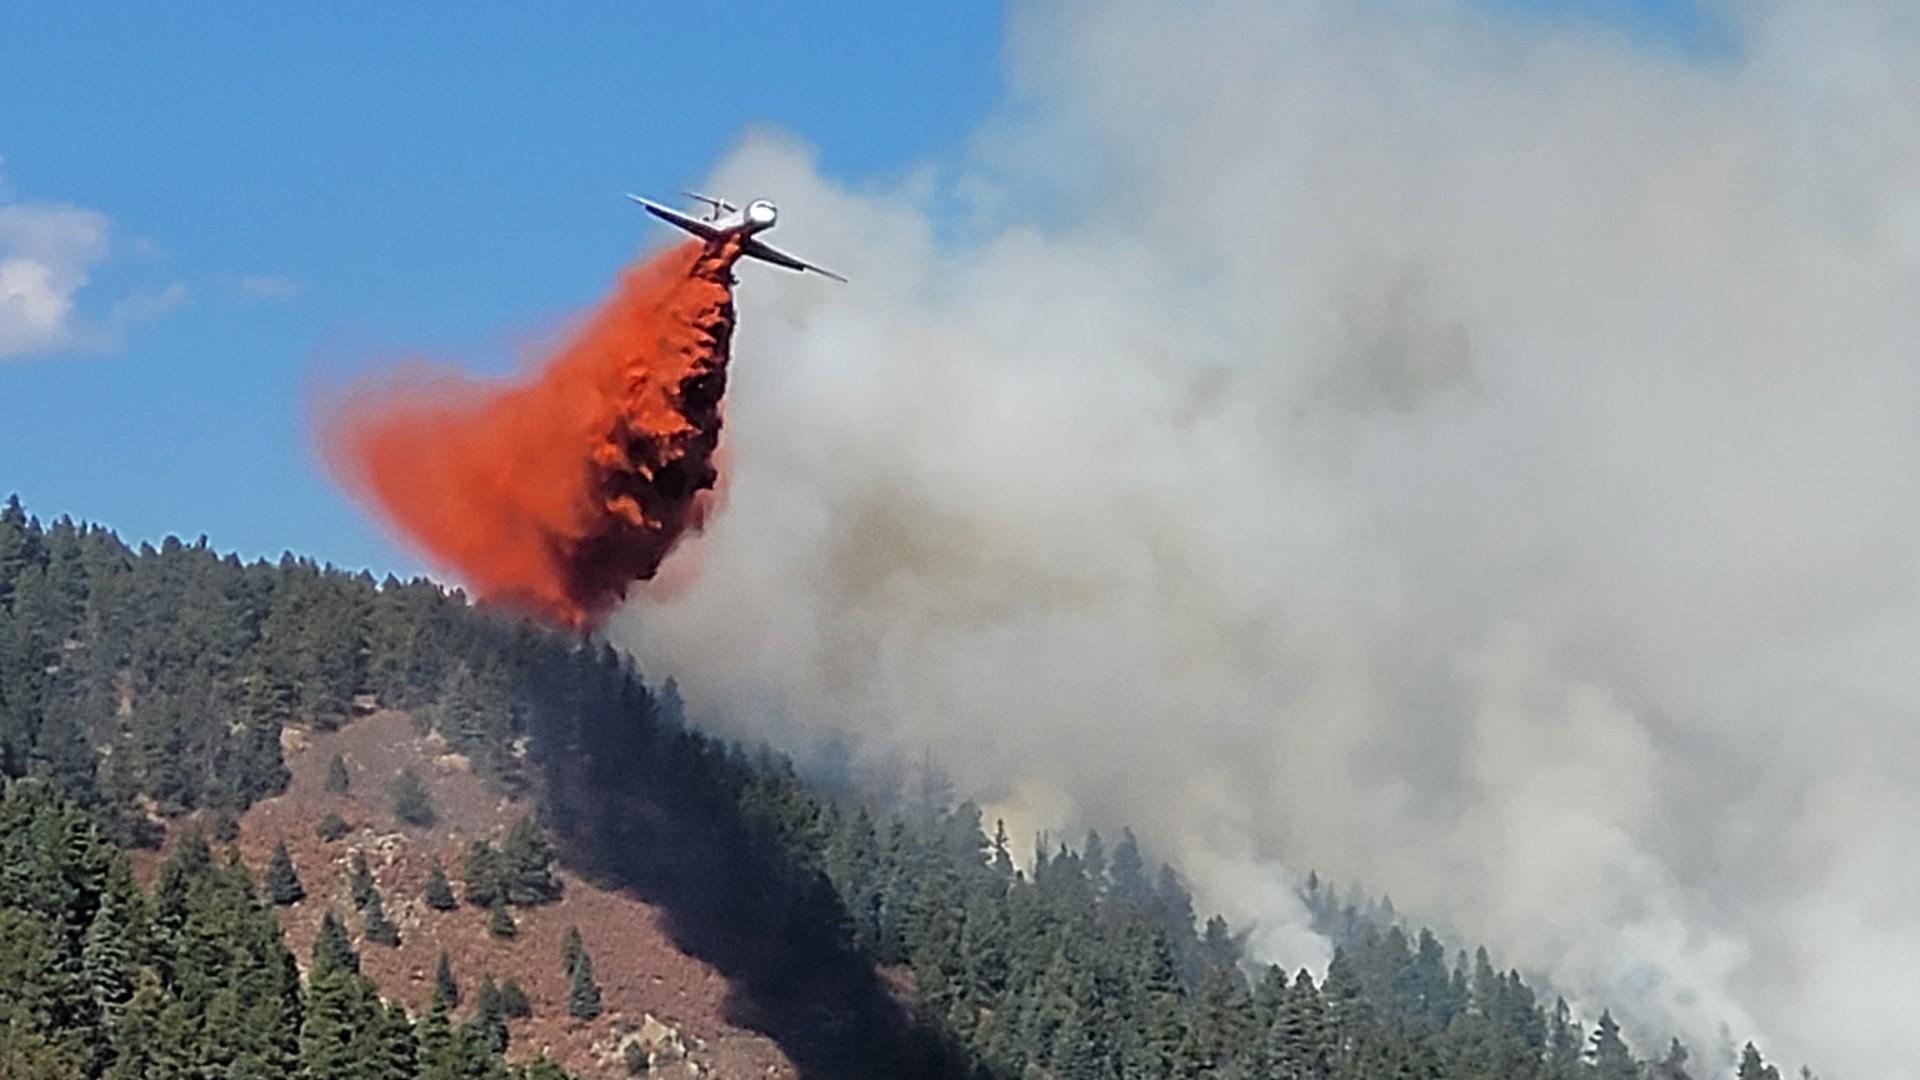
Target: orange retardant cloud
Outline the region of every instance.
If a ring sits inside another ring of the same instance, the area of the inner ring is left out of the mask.
[[[317,410],[319,451],[341,484],[433,561],[457,573],[479,598],[514,605],[553,623],[583,631],[595,627],[636,581],[651,579],[679,538],[701,525],[712,501],[734,310],[731,292],[736,244],[682,245],[623,272],[615,290],[527,381],[503,386],[453,374],[362,382],[337,402]]]

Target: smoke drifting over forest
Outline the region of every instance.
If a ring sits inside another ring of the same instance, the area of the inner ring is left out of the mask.
[[[728,430],[736,465],[729,506],[700,544],[701,575],[686,597],[614,624],[653,673],[678,675],[696,708],[796,748],[838,731],[873,760],[930,752],[968,793],[1058,827],[1128,821],[1191,872],[1204,902],[1263,923],[1256,947],[1311,961],[1285,884],[1307,868],[1391,893],[1402,910],[1448,921],[1592,1008],[1609,1001],[1647,1041],[1670,1025],[1711,1059],[1724,1026],[1831,1077],[1915,1077],[1904,1044],[1920,950],[1920,786],[1909,765],[1920,752],[1920,384],[1919,23],[1906,3],[1742,4],[1697,48],[1455,4],[1221,3],[1041,6],[1015,12],[1007,108],[954,162],[855,195],[823,181],[803,148],[756,136],[716,170],[718,190],[780,195],[792,245],[848,270],[858,292],[749,269]]]

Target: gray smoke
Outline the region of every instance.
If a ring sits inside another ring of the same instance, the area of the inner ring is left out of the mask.
[[[957,161],[854,193],[823,181],[805,149],[766,134],[747,139],[712,178],[719,189],[782,199],[781,245],[851,274],[852,287],[747,268],[729,428],[732,476],[726,511],[683,555],[700,573],[684,597],[637,604],[617,630],[655,674],[677,674],[697,708],[790,747],[841,732],[872,760],[927,754],[1020,828],[1128,822],[1192,874],[1203,903],[1260,923],[1259,948],[1295,964],[1324,958],[1288,889],[1296,872],[1359,880],[1551,980],[1590,1012],[1612,1003],[1648,1053],[1673,1030],[1712,1058],[1726,1033],[1839,1078],[1914,1078],[1904,1024],[1920,997],[1920,779],[1920,466],[1920,9],[1895,0],[1718,8],[1727,46],[1693,51],[1456,3],[1039,4],[1013,14],[1008,103]]]

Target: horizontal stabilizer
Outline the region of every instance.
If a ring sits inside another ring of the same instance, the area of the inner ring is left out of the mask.
[[[626,196],[655,216],[704,240],[716,240],[721,232],[710,224],[663,205],[630,193]]]

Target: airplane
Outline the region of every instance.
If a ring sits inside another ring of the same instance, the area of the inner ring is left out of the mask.
[[[849,279],[822,267],[808,263],[764,243],[756,235],[774,226],[779,212],[772,202],[764,199],[752,201],[743,209],[723,199],[692,192],[682,192],[688,197],[709,206],[706,218],[695,218],[654,201],[630,193],[626,196],[655,216],[708,242],[714,242],[729,236],[740,236],[741,254],[797,271],[811,271],[844,283]]]

